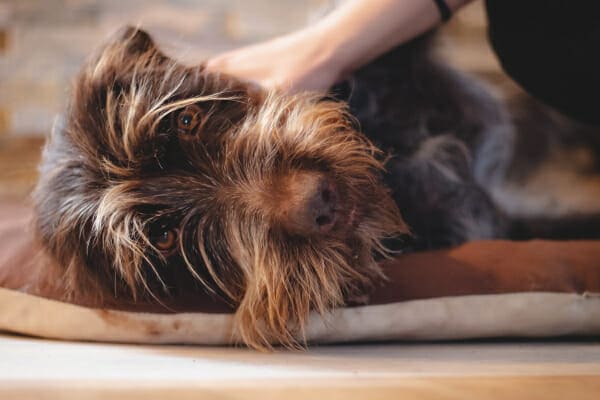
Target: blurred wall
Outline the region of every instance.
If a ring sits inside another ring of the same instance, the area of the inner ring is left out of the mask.
[[[317,15],[328,5],[328,0],[87,0],[0,0],[0,135],[44,135],[50,128],[55,115],[61,108],[71,78],[85,57],[110,34],[124,24],[139,25],[149,30],[178,55],[197,60],[220,51],[264,39],[296,29],[306,24],[310,17]],[[495,65],[484,40],[485,23],[481,3],[475,3],[460,12],[446,29],[454,40],[451,44],[445,42],[443,49],[454,63],[464,68],[484,73]]]
[[[149,30],[165,43],[177,43],[181,54],[193,53],[197,60],[222,50],[268,38],[303,26],[309,17],[325,4],[326,0],[154,0],[0,0],[0,135],[39,135],[49,131],[54,116],[60,109],[70,80],[85,57],[110,34],[124,24],[140,25]]]

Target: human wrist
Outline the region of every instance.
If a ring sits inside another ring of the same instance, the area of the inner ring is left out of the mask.
[[[301,37],[298,44],[302,47],[303,57],[305,61],[305,73],[313,76],[315,80],[322,82],[316,85],[325,89],[331,86],[342,78],[342,74],[344,61],[341,57],[340,45],[331,32],[330,27],[326,24],[317,24],[306,28],[302,31],[298,33]]]
[[[326,68],[339,80],[394,47],[414,38],[442,22],[435,1],[407,0],[400,2],[396,0],[371,0],[368,4],[362,0],[350,0],[318,22],[310,31],[311,41],[317,50],[315,56],[314,65],[321,68]],[[445,0],[451,13],[473,0]]]
[[[310,61],[313,67],[315,73],[329,75],[331,80],[331,85],[343,79],[356,62],[355,48],[349,44],[350,36],[346,35],[338,24],[336,20],[325,18],[315,25],[310,27],[307,33],[312,49],[313,58]]]

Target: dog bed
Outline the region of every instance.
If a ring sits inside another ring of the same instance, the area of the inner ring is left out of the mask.
[[[324,317],[311,315],[305,338],[312,343],[392,340],[435,340],[502,337],[594,336],[600,334],[600,241],[480,241],[466,244],[452,249],[404,255],[385,262],[383,266],[389,279],[375,288],[368,305],[336,309]],[[57,286],[43,283],[44,269],[50,261],[41,254],[31,228],[31,212],[27,207],[3,202],[0,206],[0,330],[41,337],[58,339],[139,343],[178,343],[222,345],[240,342],[233,330],[232,309],[207,296],[197,295],[191,298],[178,298],[165,305],[147,302],[132,303],[116,299],[105,300],[102,304],[91,303],[84,298],[64,299]]]

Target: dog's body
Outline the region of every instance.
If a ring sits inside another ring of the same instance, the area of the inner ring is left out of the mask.
[[[294,345],[310,310],[323,312],[332,307],[364,299],[374,281],[382,276],[376,260],[392,237],[414,237],[400,247],[418,249],[442,247],[476,239],[507,237],[520,207],[502,207],[498,200],[506,199],[507,178],[518,160],[514,123],[500,104],[476,83],[431,60],[419,40],[367,66],[334,92],[346,100],[370,141],[361,134],[343,104],[313,95],[286,96],[260,92],[233,79],[205,72],[202,67],[183,67],[162,54],[144,32],[129,28],[98,53],[79,75],[69,109],[47,146],[35,195],[38,231],[47,251],[65,268],[65,294],[77,290],[94,290],[100,295],[177,295],[179,291],[209,290],[236,305],[238,326],[245,343],[261,348],[273,342]]]
[[[457,244],[470,240],[504,237],[507,233],[507,222],[492,200],[488,189],[494,184],[500,184],[511,161],[514,131],[503,108],[478,82],[464,76],[434,60],[429,47],[430,38],[424,37],[395,50],[355,74],[345,85],[352,113],[358,118],[364,133],[382,149],[393,156],[386,164],[386,180],[401,211],[413,234],[412,245],[418,249],[435,248]]]

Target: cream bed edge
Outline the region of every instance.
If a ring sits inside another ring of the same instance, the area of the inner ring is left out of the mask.
[[[340,308],[322,318],[317,315],[311,316],[306,332],[306,340],[317,343],[395,340],[443,340],[496,337],[540,337],[590,335],[600,335],[600,294],[581,294],[534,292],[503,294],[456,296],[350,308]],[[237,343],[239,339],[234,332],[233,315],[200,313],[163,314],[140,313],[87,308],[34,296],[16,291],[0,288],[0,330],[39,337],[66,340],[132,343],[225,345]]]

